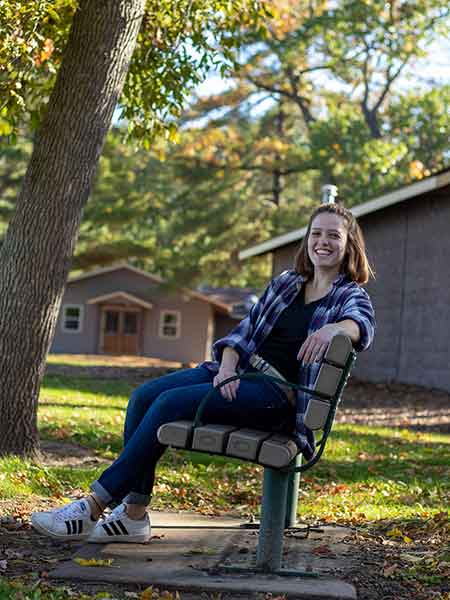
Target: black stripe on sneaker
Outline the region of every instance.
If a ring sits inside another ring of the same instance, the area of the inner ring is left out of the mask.
[[[67,534],[70,535],[71,533],[71,526],[70,521],[66,520],[65,523],[67,530]]]
[[[124,524],[119,520],[116,521],[116,522],[119,527],[124,535],[129,535],[129,533],[126,528]]]
[[[114,521],[113,521],[109,523],[108,524],[114,533],[116,535],[120,535],[121,533],[119,529]]]
[[[82,534],[83,528],[83,522],[82,520],[78,520],[78,534]]]
[[[77,522],[76,520],[72,520],[71,522],[72,526],[72,530],[71,533],[75,535],[76,533],[77,535]]]
[[[105,523],[103,523],[102,526],[105,531],[106,532],[108,536],[113,536],[114,534],[109,528],[107,524]]]

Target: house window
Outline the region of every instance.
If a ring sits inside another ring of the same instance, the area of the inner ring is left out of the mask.
[[[159,337],[167,339],[177,339],[180,337],[181,329],[181,313],[178,311],[163,310],[165,311],[161,311],[160,320]]]
[[[62,328],[64,332],[69,333],[80,333],[82,329],[83,307],[80,305],[64,305],[63,309],[63,313]]]

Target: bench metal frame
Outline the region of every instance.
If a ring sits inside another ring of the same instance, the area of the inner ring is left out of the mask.
[[[251,571],[301,577],[317,577],[317,573],[294,570],[282,569],[283,538],[284,530],[295,527],[297,520],[298,493],[301,473],[306,471],[315,465],[320,459],[324,451],[345,386],[356,358],[356,353],[351,351],[344,366],[334,395],[328,396],[317,392],[313,389],[276,378],[260,372],[254,373],[245,373],[228,378],[212,389],[204,398],[198,408],[193,424],[193,431],[202,424],[202,419],[205,408],[212,395],[223,386],[232,381],[240,379],[253,380],[264,378],[275,383],[280,383],[293,389],[305,392],[311,396],[329,402],[330,407],[326,421],[322,429],[323,433],[320,439],[315,443],[316,449],[312,458],[302,465],[302,454],[298,454],[289,466],[279,469],[264,467],[263,486],[258,545],[255,566],[251,568],[231,565],[221,566],[221,569],[234,572]]]

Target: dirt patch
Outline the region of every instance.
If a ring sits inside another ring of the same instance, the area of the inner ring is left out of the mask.
[[[54,354],[49,356],[49,365],[62,364],[84,366],[101,366],[137,368],[146,367],[177,368],[182,368],[182,363],[175,361],[169,361],[157,358],[129,355],[110,355],[78,354]]]
[[[336,423],[355,423],[375,426],[398,427],[431,432],[450,433],[450,394],[440,390],[429,389],[403,384],[380,384],[364,382],[352,379],[344,391],[344,397],[336,417]]]
[[[42,440],[40,446],[40,462],[47,467],[84,467],[95,466],[101,463],[111,463],[100,457],[91,449],[73,443],[57,440]]]
[[[193,363],[183,363],[172,361],[165,361],[160,359],[134,356],[81,355],[52,355],[50,363],[47,363],[46,374],[51,375],[83,378],[121,380],[138,383],[164,375],[182,368],[189,368],[197,366]]]

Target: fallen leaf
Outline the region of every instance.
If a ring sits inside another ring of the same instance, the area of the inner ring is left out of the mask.
[[[403,536],[403,541],[408,544],[413,543],[413,541],[410,537],[406,536]]]
[[[401,559],[406,561],[407,562],[414,563],[422,561],[424,557],[413,554],[407,553],[401,553],[400,556]]]
[[[403,537],[403,534],[399,528],[394,528],[390,530],[388,530],[386,535],[390,537]]]
[[[400,567],[396,564],[395,564],[388,566],[383,569],[383,576],[385,577],[389,577],[395,573],[399,568]]]
[[[143,591],[140,596],[140,600],[152,600],[154,597],[153,591],[153,587],[151,586],[150,586]]]
[[[216,553],[216,550],[215,550],[211,548],[193,548],[186,553],[189,555],[197,555],[197,554],[201,555],[205,554],[206,555],[211,555]]]
[[[334,554],[333,552],[328,545],[322,545],[314,548],[311,552],[316,555],[327,555]]]
[[[114,559],[91,559],[75,558],[72,560],[76,563],[81,566],[96,567],[104,566],[108,567],[112,565]]]

